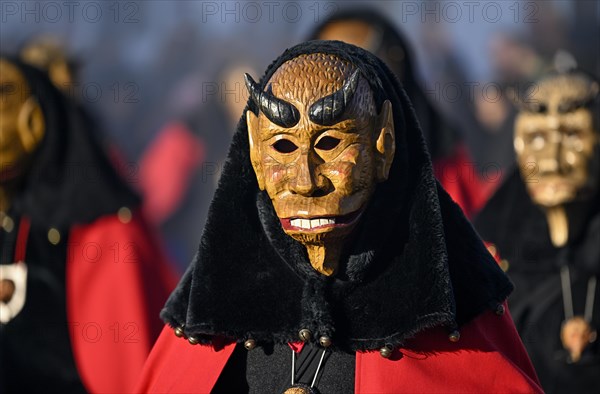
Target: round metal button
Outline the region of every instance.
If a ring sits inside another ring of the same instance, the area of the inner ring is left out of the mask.
[[[384,358],[390,358],[393,352],[393,350],[390,346],[386,345],[380,349],[380,355]]]
[[[503,304],[499,304],[496,308],[495,313],[497,314],[495,315],[502,316],[505,312],[505,308]]]
[[[299,332],[299,338],[304,342],[310,341],[312,334],[310,330],[306,329],[301,329]]]
[[[332,342],[331,343],[331,339],[327,336],[321,336],[319,340],[319,342],[321,346],[326,348],[330,346]]]
[[[174,334],[178,337],[183,337],[184,335],[183,327],[176,327],[174,330]]]
[[[61,238],[61,235],[59,231],[55,228],[50,228],[47,234],[48,240],[52,245],[56,245],[60,242]]]
[[[460,338],[460,332],[456,330],[452,332],[448,335],[449,340],[452,342],[458,342]]]
[[[255,348],[256,346],[256,341],[253,339],[249,339],[245,341],[244,344],[245,349],[249,351]]]

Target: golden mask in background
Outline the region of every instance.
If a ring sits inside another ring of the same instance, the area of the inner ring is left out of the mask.
[[[0,58],[0,185],[18,178],[26,172],[28,163],[34,152],[43,138],[45,130],[44,119],[41,108],[36,99],[32,96],[30,87],[21,71],[13,64],[4,58]]]
[[[521,174],[532,200],[537,204],[546,208],[556,207],[573,200],[589,185],[590,165],[598,139],[598,133],[594,130],[592,110],[586,106],[598,93],[598,85],[582,74],[558,74],[543,79],[529,90],[525,101],[521,103],[522,109],[516,119],[514,145]]]

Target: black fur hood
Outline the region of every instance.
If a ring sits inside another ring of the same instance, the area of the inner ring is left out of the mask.
[[[260,83],[262,88],[281,64],[302,54],[319,53],[333,54],[354,64],[369,83],[379,108],[386,98],[392,103],[396,133],[396,155],[387,181],[379,184],[359,225],[352,251],[341,263],[342,273],[333,278],[319,274],[311,266],[304,247],[284,233],[267,194],[259,190],[250,161],[245,115],[240,119],[212,205],[197,254],[160,315],[172,327],[184,327],[184,333],[206,343],[215,335],[239,342],[252,338],[259,343],[297,342],[299,329],[308,328],[316,342],[321,335],[330,335],[334,346],[348,350],[377,349],[387,344],[398,345],[418,332],[433,326],[455,327],[470,320],[488,308],[493,308],[506,299],[513,286],[499,268],[460,209],[435,180],[423,137],[408,99],[396,78],[379,59],[359,48],[336,41],[312,41],[290,48],[268,68]],[[253,103],[249,102],[247,107],[257,113]]]

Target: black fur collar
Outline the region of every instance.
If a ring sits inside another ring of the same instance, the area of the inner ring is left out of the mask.
[[[377,96],[392,100],[398,143],[389,181],[379,185],[360,225],[353,248],[343,262],[343,274],[335,278],[324,277],[312,269],[303,246],[284,234],[266,193],[259,191],[249,159],[249,149],[244,116],[240,122],[211,208],[198,253],[161,313],[162,318],[173,327],[185,326],[185,333],[206,341],[218,334],[240,342],[252,337],[258,342],[284,343],[298,340],[298,330],[306,328],[312,331],[315,342],[322,335],[330,335],[335,346],[349,350],[377,349],[387,344],[398,345],[425,328],[442,325],[451,327],[465,323],[487,308],[493,308],[508,296],[513,287],[496,264],[458,207],[435,181],[422,136],[408,100],[393,76],[379,60],[358,48],[337,42],[310,42],[290,49],[270,67],[260,84],[265,82],[281,63],[302,53],[326,52],[336,54],[353,62],[370,81]]]

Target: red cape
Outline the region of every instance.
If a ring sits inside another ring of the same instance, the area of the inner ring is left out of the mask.
[[[129,222],[122,221],[115,215],[103,216],[90,224],[73,227],[69,237],[67,250],[66,283],[67,315],[72,347],[77,368],[87,390],[91,392],[114,393],[132,392],[153,342],[160,332],[162,325],[157,315],[176,283],[176,278],[159,249],[156,241],[139,214],[134,214]]]
[[[454,201],[460,206],[467,217],[471,218],[482,209],[485,204],[500,183],[502,178],[500,168],[495,167],[485,168],[485,173],[480,175],[469,155],[465,146],[459,144],[451,156],[435,160],[433,163],[435,176]]]
[[[382,358],[378,351],[360,352],[356,354],[355,393],[538,393],[542,393],[536,375],[508,312],[501,316],[487,311],[461,328],[461,339],[456,343],[449,342],[447,331],[439,327],[421,332],[404,347],[396,350],[390,359]],[[175,336],[171,328],[165,327],[149,357],[136,391],[146,393],[209,393],[213,387],[235,347],[233,343],[222,346],[192,346],[186,340]]]
[[[144,198],[143,209],[147,218],[156,225],[160,225],[175,212],[180,205],[188,190],[193,174],[204,159],[204,146],[201,140],[183,123],[174,122],[166,125],[145,152],[140,162],[139,186]]]

